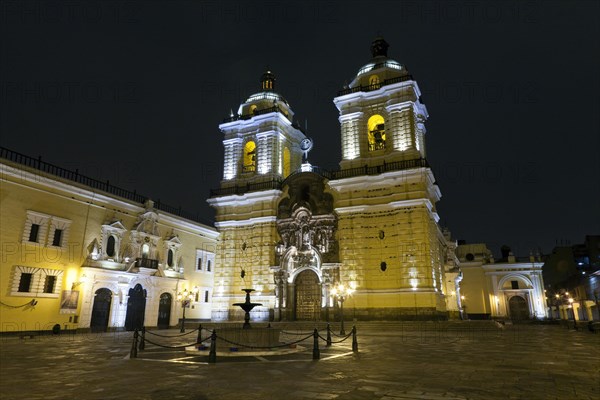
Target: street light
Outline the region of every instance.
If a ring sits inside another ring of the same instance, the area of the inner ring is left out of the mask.
[[[355,290],[351,287],[346,287],[343,283],[339,283],[333,287],[330,292],[332,297],[336,298],[340,305],[341,322],[340,335],[345,335],[344,322],[343,306],[344,302]]]
[[[468,320],[468,315],[466,312],[466,308],[467,308],[465,300],[467,298],[463,295],[459,298],[461,298],[462,318],[464,320]]]
[[[575,321],[575,309],[573,305],[574,301],[574,299],[570,297],[568,298],[569,306],[569,307],[571,310],[573,318],[574,323]]]
[[[181,333],[185,333],[185,310],[195,298],[195,297],[199,290],[198,287],[195,286],[190,293],[187,289],[185,289],[177,295],[177,300],[181,302],[182,310],[183,308],[183,313],[180,331]]]

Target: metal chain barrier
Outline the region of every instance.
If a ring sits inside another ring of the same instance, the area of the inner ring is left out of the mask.
[[[196,328],[185,333],[176,335],[163,335],[152,332],[148,330],[146,333],[155,336],[167,338],[173,338],[185,336],[195,332],[198,331],[198,328]]]
[[[280,345],[268,346],[252,346],[234,342],[221,337],[217,337],[217,339],[233,345],[235,346],[247,348],[252,349],[264,349],[279,348],[288,347],[295,344],[299,343],[313,336],[313,334],[312,333],[307,336],[295,341],[289,343],[285,343]]]
[[[138,350],[143,351],[145,347],[145,342],[149,343],[158,347],[170,349],[183,349],[194,346],[200,345],[209,339],[211,340],[208,363],[216,363],[216,343],[218,339],[234,346],[252,349],[270,349],[288,347],[307,340],[312,336],[313,338],[313,360],[320,360],[319,338],[327,343],[327,345],[342,343],[352,336],[352,352],[358,352],[358,344],[357,339],[356,328],[354,325],[350,334],[344,336],[341,340],[335,341],[331,341],[329,324],[327,327],[327,337],[325,338],[320,335],[317,328],[311,333],[297,340],[287,343],[271,346],[255,346],[239,343],[217,336],[216,328],[211,331],[207,329],[211,334],[205,338],[199,337],[203,329],[201,325],[197,328],[189,333],[198,331],[198,337],[195,343],[180,345],[168,345],[160,344],[150,340],[145,337],[146,330],[142,327],[141,336],[137,329],[134,331],[132,344],[130,352],[130,358],[136,358],[138,355]],[[161,335],[155,334],[155,336],[171,338],[180,337],[185,335]],[[341,337],[339,334],[335,336]]]

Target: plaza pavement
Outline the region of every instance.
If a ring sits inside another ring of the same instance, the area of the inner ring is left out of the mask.
[[[321,360],[312,361],[312,338],[302,344],[306,351],[287,357],[219,357],[216,364],[207,364],[207,357],[186,357],[183,352],[149,345],[134,359],[129,358],[132,332],[43,336],[32,338],[0,337],[0,400],[73,399],[159,399],[164,400],[269,399],[377,399],[388,400],[411,399],[600,399],[600,334],[570,330],[557,325],[515,325],[500,329],[491,323],[474,321],[437,323],[359,322],[357,324],[359,352],[353,355],[349,340],[330,348],[320,345]],[[286,324],[284,330],[302,333],[310,326]],[[195,333],[168,341],[179,344],[195,340]],[[172,329],[154,333],[177,335],[180,331]]]

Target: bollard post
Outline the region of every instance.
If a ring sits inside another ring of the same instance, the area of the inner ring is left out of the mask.
[[[197,341],[197,345],[200,345],[201,343],[201,339],[202,329],[203,329],[201,324],[199,324],[198,329]]]
[[[357,339],[356,328],[354,325],[352,329],[352,334],[353,338],[352,339],[352,351],[356,353],[357,351],[358,353],[358,344]]]
[[[213,329],[213,331],[211,335],[211,343],[208,362],[211,363],[216,363],[216,342],[217,338],[216,329]]]
[[[313,360],[319,360],[320,358],[320,353],[318,341],[319,337],[318,336],[318,331],[315,327],[313,334],[313,339],[314,337],[313,344]]]
[[[145,349],[145,327],[142,327],[141,332],[141,337],[138,348],[141,352],[142,351]]]
[[[332,345],[331,332],[330,324],[328,322],[327,324],[327,335],[326,346],[330,346]]]
[[[133,335],[133,339],[132,346],[130,352],[130,358],[137,358],[137,354],[138,338],[138,332],[139,331],[135,330]]]

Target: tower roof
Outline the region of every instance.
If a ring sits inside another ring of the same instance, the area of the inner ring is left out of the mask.
[[[353,87],[361,84],[361,82],[366,75],[378,74],[380,82],[387,79],[394,78],[404,75],[407,75],[408,73],[405,67],[397,61],[387,57],[389,45],[382,36],[378,36],[373,41],[371,45],[371,51],[372,57],[371,61],[360,68],[350,87]],[[362,82],[362,85],[367,85],[370,83]]]
[[[276,79],[275,74],[268,68],[261,76],[260,82],[261,82],[260,92],[253,94],[247,99],[245,103],[248,103],[263,100],[267,100],[272,103],[273,101],[282,102],[289,105],[285,98],[279,94],[274,91],[275,83]]]

